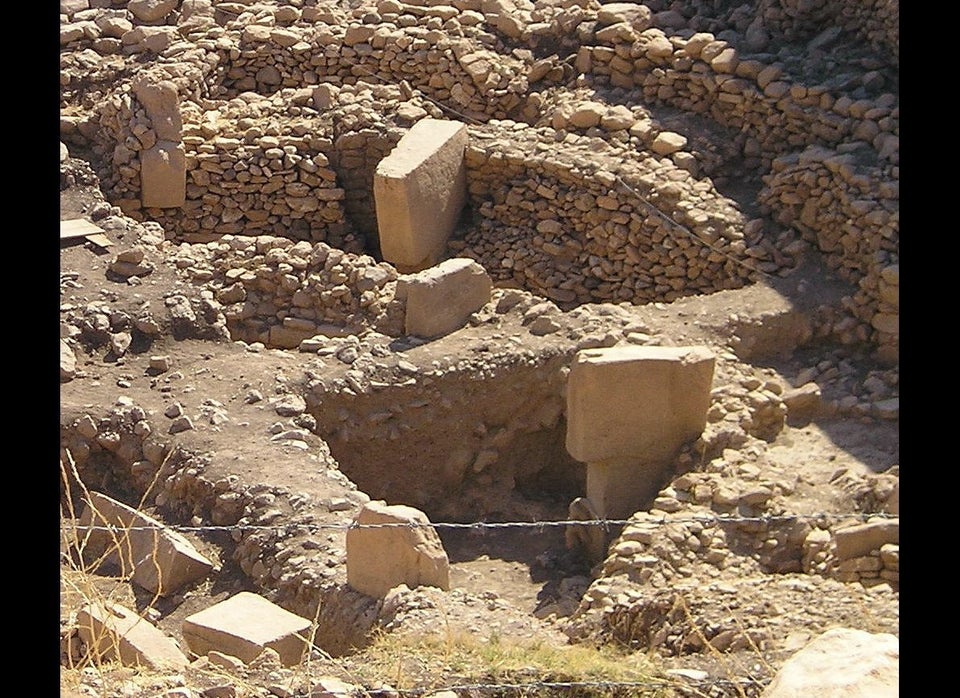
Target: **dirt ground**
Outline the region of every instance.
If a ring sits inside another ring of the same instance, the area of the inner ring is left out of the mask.
[[[106,357],[102,350],[77,357],[77,376],[61,386],[61,420],[87,409],[113,405],[121,394],[141,403],[161,406],[175,399],[189,408],[199,409],[204,401],[225,407],[231,418],[216,429],[196,429],[181,436],[190,447],[218,454],[218,463],[229,463],[234,474],[246,480],[268,479],[272,485],[307,491],[322,500],[327,480],[304,471],[303,453],[266,444],[263,436],[277,416],[248,404],[243,399],[254,389],[268,396],[294,381],[310,364],[303,354],[276,350],[253,352],[234,343],[193,339],[179,340],[165,334],[144,351],[133,349],[120,359]],[[499,600],[490,611],[462,621],[482,625],[496,623],[505,628],[563,641],[559,627],[535,620],[538,609],[565,599],[558,591],[561,584],[583,591],[590,574],[590,565],[567,554],[561,530],[537,531],[529,536],[453,529],[440,531],[451,562],[451,588]],[[771,471],[796,477],[797,486],[789,498],[791,511],[800,514],[856,511],[853,495],[829,484],[844,470],[852,474],[881,473],[899,465],[899,420],[860,417],[788,425],[768,447],[765,458]],[[172,265],[161,265],[134,285],[106,271],[116,253],[139,242],[131,235],[111,235],[113,246],[105,248],[81,239],[60,244],[61,308],[106,300],[112,308],[133,312],[144,307],[163,308],[165,294],[185,284]],[[731,313],[730,296],[694,298],[654,309],[659,333],[682,341],[700,340],[722,344],[729,329],[723,320]],[[178,599],[157,604],[158,626],[178,638],[181,619],[252,585],[229,559],[224,559],[217,580]],[[786,385],[803,369],[832,354],[833,347],[815,348],[756,367],[737,361],[739,370],[780,377]],[[61,192],[60,220],[86,217],[103,202],[96,187],[68,187]],[[790,626],[785,612],[777,629],[782,635],[781,648],[792,649],[831,620],[825,617],[804,627]],[[145,603],[142,592],[107,577],[93,579],[110,598],[139,607]],[[471,352],[485,328],[469,328],[433,348],[451,355]],[[788,292],[802,283],[825,294],[833,291],[814,264],[806,272],[776,281]],[[66,618],[84,594],[71,590],[72,574],[65,569],[62,576],[61,618]],[[762,314],[769,295],[747,287],[736,296],[751,313]],[[715,657],[688,656],[674,659],[673,665],[716,671]],[[176,377],[155,375],[148,363],[153,355],[166,355],[177,369]],[[487,352],[515,351],[508,327],[500,340],[486,338]],[[567,502],[546,502],[536,514],[561,520],[566,514]],[[853,359],[852,380],[870,370],[869,361]],[[198,540],[202,551],[218,557],[217,548]],[[810,600],[811,608],[830,604],[828,599]],[[865,617],[860,625],[869,626],[874,621]],[[836,620],[847,612],[837,607]],[[824,400],[843,396],[824,394]],[[882,617],[899,614],[895,608]],[[817,302],[808,294],[804,302]],[[794,603],[787,593],[784,603]]]

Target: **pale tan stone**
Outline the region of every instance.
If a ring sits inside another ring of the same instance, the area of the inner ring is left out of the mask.
[[[600,517],[617,518],[630,516],[655,495],[681,446],[700,435],[706,423],[715,359],[710,351],[702,347],[627,346],[579,351],[568,376],[566,449],[574,458],[587,463],[587,498]]]
[[[385,596],[389,590],[404,583],[410,588],[421,586],[434,586],[446,591],[450,588],[449,561],[438,535],[423,512],[405,505],[388,506],[383,501],[372,501],[363,506],[356,519],[357,526],[347,531],[346,541],[348,585],[366,595],[378,598]]]
[[[817,637],[787,661],[761,695],[761,698],[806,698],[811,695],[820,698],[858,698],[865,695],[874,698],[897,698],[899,694],[899,641],[896,636],[886,633],[871,634],[860,630],[834,628]]]
[[[87,559],[94,560],[102,556],[118,565],[123,575],[130,575],[135,583],[161,596],[169,596],[187,584],[203,578],[213,570],[214,564],[196,550],[192,544],[181,535],[151,517],[100,493],[91,492],[86,506],[79,520],[78,529],[82,536],[82,548]]]
[[[152,148],[141,153],[141,195],[143,207],[177,208],[182,207],[186,199],[186,161],[184,148],[182,144],[169,141],[160,141]]]
[[[188,665],[188,659],[172,639],[135,612],[117,604],[106,604],[98,602],[86,606],[78,612],[77,621],[80,637],[99,659],[120,661],[124,665],[162,671],[180,671]]]
[[[465,258],[454,258],[412,275],[405,275],[398,280],[397,295],[406,299],[405,332],[410,335],[428,338],[444,335],[462,327],[471,315],[491,300],[492,280],[483,267],[474,260]]]
[[[183,621],[182,634],[191,652],[201,657],[213,650],[236,657],[246,663],[252,662],[267,648],[271,648],[277,652],[282,663],[286,666],[293,666],[300,662],[309,645],[311,624],[309,620],[292,613],[256,594],[249,592],[240,592],[232,597],[190,616]]]
[[[463,156],[468,139],[466,126],[460,122],[424,119],[415,124],[389,155],[378,164],[374,177],[374,194],[381,251],[385,260],[392,262],[404,271],[417,271],[435,263],[454,229],[466,200],[466,172]]]

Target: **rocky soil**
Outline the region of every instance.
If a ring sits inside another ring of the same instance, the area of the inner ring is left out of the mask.
[[[836,558],[836,534],[846,526],[897,519],[899,512],[899,365],[841,318],[865,287],[839,271],[826,253],[850,243],[783,234],[752,247],[767,269],[726,290],[636,303],[584,303],[552,281],[552,299],[500,274],[489,302],[459,330],[429,341],[403,335],[403,303],[392,296],[399,273],[359,237],[331,235],[326,242],[270,234],[183,240],[200,227],[129,211],[127,161],[106,188],[98,175],[112,168],[75,130],[94,101],[83,94],[151,59],[151,43],[171,34],[162,17],[134,25],[124,3],[62,2],[65,121],[60,164],[60,219],[92,221],[107,238],[60,241],[61,597],[61,696],[251,697],[323,695],[324,680],[389,694],[389,690],[362,682],[369,640],[380,631],[415,641],[423,637],[616,646],[637,663],[650,661],[673,696],[757,696],[790,654],[835,625],[899,636],[898,543],[846,561]],[[578,349],[624,345],[707,346],[716,357],[711,405],[704,434],[684,449],[658,495],[626,522],[613,523],[598,553],[576,527],[543,525],[571,518],[571,501],[583,495],[585,469],[564,451],[563,378]],[[317,623],[317,648],[308,665],[285,669],[267,656],[250,667],[204,656],[176,675],[91,663],[74,635],[77,609],[90,598],[106,598],[134,609],[182,645],[182,619],[242,590],[255,591]],[[218,567],[212,577],[169,598],[156,598],[106,570],[78,565],[70,533],[84,488],[106,492],[181,530]],[[397,588],[384,599],[368,599],[346,585],[344,529],[370,498],[421,508],[435,524],[451,562],[451,590]],[[668,3],[651,3],[660,26],[678,31],[683,23],[759,46],[756,60],[780,60],[791,74],[867,99],[892,85],[892,64],[834,36],[793,37],[785,20],[780,53],[744,11],[714,2],[716,17],[679,15]],[[660,106],[655,131],[705,125],[682,163],[715,173],[717,207],[760,218],[761,159],[722,139],[723,131],[702,116]],[[308,268],[324,278],[314,291],[334,320],[306,340],[273,330],[271,346],[252,336],[258,317],[238,317],[236,292],[253,269],[272,290]],[[183,2],[184,37],[241,15],[323,16],[317,2],[251,3]],[[396,683],[420,696],[471,681],[452,669],[422,666],[411,656]],[[448,252],[485,258],[501,251],[494,217],[464,223]],[[544,104],[586,93],[568,61],[553,55],[536,64],[555,86],[543,92]],[[377,21],[371,4],[333,4],[331,15]],[[511,256],[524,228],[518,223],[504,230]],[[443,25],[438,8],[426,20],[434,32]],[[481,19],[464,11],[462,31]],[[561,56],[572,35],[553,46]],[[407,6],[387,1],[393,15]],[[786,168],[780,177],[807,177]]]

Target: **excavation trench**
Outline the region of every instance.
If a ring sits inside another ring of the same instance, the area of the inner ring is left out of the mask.
[[[578,554],[565,548],[563,528],[550,526],[509,529],[484,528],[483,523],[506,522],[534,523],[563,520],[571,500],[583,495],[585,468],[565,451],[564,384],[573,345],[513,353],[484,351],[464,340],[460,360],[452,359],[448,340],[413,345],[403,352],[400,366],[377,376],[381,381],[357,380],[364,359],[301,385],[309,414],[317,424],[307,439],[311,455],[263,450],[245,470],[236,466],[245,447],[242,441],[196,429],[170,437],[155,390],[136,392],[100,415],[88,403],[62,407],[61,459],[67,469],[60,497],[65,510],[79,516],[85,490],[102,492],[185,532],[222,564],[211,586],[219,591],[247,589],[266,594],[291,611],[318,621],[315,645],[334,656],[364,645],[377,617],[379,601],[353,591],[345,582],[345,530],[366,498],[418,507],[436,524],[451,563],[453,584],[470,592],[487,592],[490,573],[511,586],[518,597],[505,599],[532,614],[567,576],[584,579],[589,567]],[[178,638],[176,604],[193,595],[186,591],[167,599],[140,599],[170,616],[159,624]],[[235,417],[240,431],[266,433],[278,416],[251,409]],[[247,372],[236,363],[232,366],[239,382]],[[223,367],[241,358],[226,356]]]

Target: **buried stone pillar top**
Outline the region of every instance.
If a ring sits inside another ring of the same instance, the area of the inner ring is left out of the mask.
[[[625,459],[654,463],[672,459],[684,443],[699,436],[706,424],[715,359],[714,355],[703,347],[624,346],[579,351],[572,365],[567,384],[567,419],[566,448],[574,458],[589,463]]]
[[[459,122],[426,118],[418,121],[378,165],[374,177],[374,194],[380,246],[383,257],[404,272],[419,271],[437,262],[451,234],[454,230],[466,200],[466,170],[463,158],[468,138],[466,126]]]

